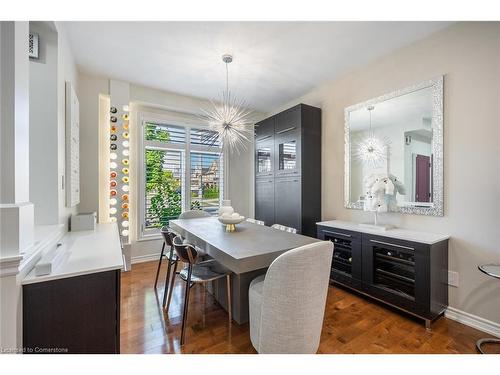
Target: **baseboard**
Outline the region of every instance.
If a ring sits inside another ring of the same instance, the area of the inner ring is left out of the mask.
[[[159,257],[159,253],[155,254],[151,254],[138,256],[131,257],[131,263],[133,264],[146,262],[153,261],[158,261]]]
[[[457,309],[449,306],[445,312],[445,317],[463,324],[474,328],[498,337],[500,337],[500,324],[480,317]]]

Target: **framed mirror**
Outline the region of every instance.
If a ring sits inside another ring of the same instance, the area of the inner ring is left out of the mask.
[[[344,206],[348,208],[380,212],[393,212],[437,216],[443,216],[443,75],[436,78],[345,108],[345,151]]]

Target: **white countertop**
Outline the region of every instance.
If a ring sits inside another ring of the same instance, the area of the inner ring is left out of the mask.
[[[362,227],[357,223],[338,220],[332,220],[330,221],[318,222],[317,225],[318,225],[364,233],[386,237],[399,239],[431,245],[450,238],[450,236],[446,235],[433,233],[416,231],[401,228],[397,228],[385,230],[379,230]]]
[[[97,224],[95,231],[83,231],[69,232],[59,241],[63,244],[58,251],[64,251],[64,259],[58,267],[53,270],[51,274],[40,276],[35,276],[34,268],[24,279],[22,284],[30,284],[95,273],[119,269],[123,269],[123,259],[118,229],[116,223],[108,224]]]

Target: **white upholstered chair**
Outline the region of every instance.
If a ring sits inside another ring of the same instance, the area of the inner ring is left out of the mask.
[[[180,214],[178,218],[181,219],[191,219],[202,218],[211,217],[211,216],[208,212],[201,210],[189,210]],[[199,257],[203,257],[207,256],[206,251],[206,250],[199,247],[196,247],[196,252],[197,250]]]
[[[202,210],[189,210],[184,212],[179,215],[179,219],[186,219],[199,218],[208,217],[212,216],[207,212]]]
[[[290,250],[275,259],[267,271],[266,275],[259,276],[251,282],[249,289],[250,334],[251,342],[258,353],[286,353],[307,354],[316,353],[319,345],[327,296],[333,249],[333,244],[328,241],[322,241]]]

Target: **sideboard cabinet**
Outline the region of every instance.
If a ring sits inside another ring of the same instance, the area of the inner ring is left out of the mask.
[[[318,223],[318,238],[333,241],[334,247],[331,270],[331,281],[350,288],[412,314],[425,320],[427,329],[432,321],[442,314],[448,305],[448,237],[440,235],[396,229],[387,231],[365,230],[353,223],[334,220]]]
[[[271,225],[276,223],[295,228],[300,233],[314,237],[316,232],[315,223],[321,218],[321,110],[315,107],[300,104],[266,119],[256,124],[255,133],[255,218],[264,221],[266,225]]]

